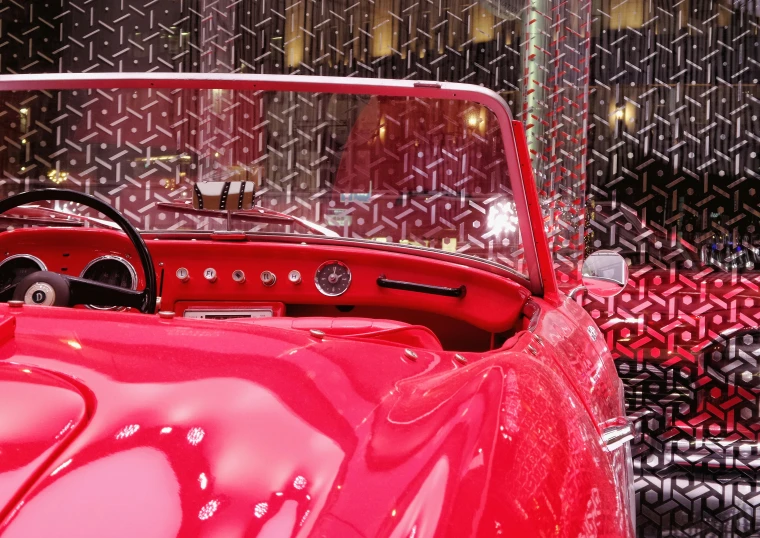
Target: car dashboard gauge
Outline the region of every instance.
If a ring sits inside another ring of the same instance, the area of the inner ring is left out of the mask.
[[[339,296],[346,292],[350,285],[351,281],[351,272],[347,265],[339,261],[332,260],[322,263],[317,270],[315,276],[315,283],[318,290],[323,294],[327,296]]]
[[[20,254],[8,257],[0,263],[0,289],[4,289],[10,285],[17,284],[27,276],[38,271],[46,271],[47,269],[44,263],[37,257],[26,254]]]

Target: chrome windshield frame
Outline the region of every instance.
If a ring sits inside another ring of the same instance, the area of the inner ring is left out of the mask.
[[[544,287],[536,242],[534,235],[517,149],[511,113],[506,102],[496,93],[488,89],[472,85],[441,82],[334,77],[277,75],[157,73],[129,73],[26,75],[0,75],[0,91],[80,90],[115,89],[208,89],[330,93],[349,95],[353,94],[440,99],[474,102],[487,108],[496,116],[500,124],[510,182],[518,217],[518,223],[528,272],[527,276],[530,290],[534,295],[542,296]],[[514,274],[520,274],[506,266],[492,262]]]

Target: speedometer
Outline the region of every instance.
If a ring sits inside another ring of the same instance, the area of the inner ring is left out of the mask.
[[[329,296],[339,296],[346,292],[350,285],[351,281],[351,273],[347,265],[339,261],[334,260],[323,263],[317,270],[315,277],[315,283],[318,290],[323,294]]]
[[[138,283],[137,275],[134,268],[128,261],[121,257],[108,255],[99,257],[91,261],[84,269],[79,277],[113,286],[120,287],[124,289],[135,290]],[[100,310],[110,310],[121,309],[118,307],[114,307],[87,305],[90,308]]]
[[[26,254],[21,254],[8,257],[0,264],[0,289],[4,289],[10,286],[18,283],[27,276],[35,272],[47,270],[45,265],[39,258]]]

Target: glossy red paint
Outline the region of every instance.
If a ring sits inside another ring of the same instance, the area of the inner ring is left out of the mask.
[[[535,333],[545,341],[540,345],[529,331],[514,337],[504,349],[487,354],[467,354],[464,366],[449,352],[418,350],[412,361],[396,346],[331,336],[319,340],[306,333],[240,323],[197,321],[111,312],[106,313],[28,306],[13,309],[2,305],[0,315],[16,317],[16,337],[0,348],[2,358],[33,368],[66,373],[91,389],[98,402],[89,425],[48,467],[3,524],[1,536],[196,536],[200,535],[309,536],[491,536],[496,528],[518,536],[577,536],[589,530],[609,536],[625,536],[626,514],[595,424],[579,398],[566,390],[560,350],[551,345],[542,319]],[[541,300],[544,319],[553,310]]]
[[[71,437],[83,424],[87,417],[86,400],[74,385],[50,373],[24,364],[0,363],[0,390],[3,407],[0,423],[0,446],[2,450],[0,460],[0,506],[11,506],[19,500],[15,497],[31,481],[35,479],[40,468],[45,468]],[[15,318],[6,318],[4,322],[15,322]]]
[[[512,120],[514,143],[521,172],[520,176],[523,183],[526,196],[526,203],[531,223],[544,290],[543,296],[554,303],[561,301],[557,294],[559,290],[553,265],[553,259],[547,242],[544,227],[544,217],[535,186],[536,184],[531,163],[532,162],[528,147],[524,124],[520,121]]]

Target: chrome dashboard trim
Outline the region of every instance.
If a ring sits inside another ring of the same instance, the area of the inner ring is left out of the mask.
[[[80,278],[85,278],[84,276],[86,273],[92,266],[101,261],[111,260],[119,262],[126,267],[132,279],[131,290],[136,290],[138,282],[137,272],[130,262],[120,256],[108,255],[104,255],[91,260],[84,268],[79,275]],[[98,310],[123,310],[123,307],[106,307],[90,305],[86,305],[87,308]]]
[[[47,271],[46,265],[38,258],[32,255],[28,254],[18,254],[7,257],[0,263],[0,269],[8,262],[15,259],[23,258],[28,259],[34,262],[40,269],[40,271]]]
[[[247,308],[245,307],[220,307],[216,308],[196,307],[189,307],[182,314],[183,318],[198,319],[225,320],[236,319],[252,319],[269,318],[274,317],[274,310],[270,307]]]
[[[315,272],[314,280],[315,286],[320,293],[328,297],[337,297],[343,295],[350,287],[352,280],[352,274],[348,265],[341,261],[337,260],[327,260],[319,265],[319,266]],[[345,289],[339,293],[329,293],[323,290],[318,280],[320,272],[325,266],[336,264],[344,267],[346,269],[348,277],[348,282]]]

